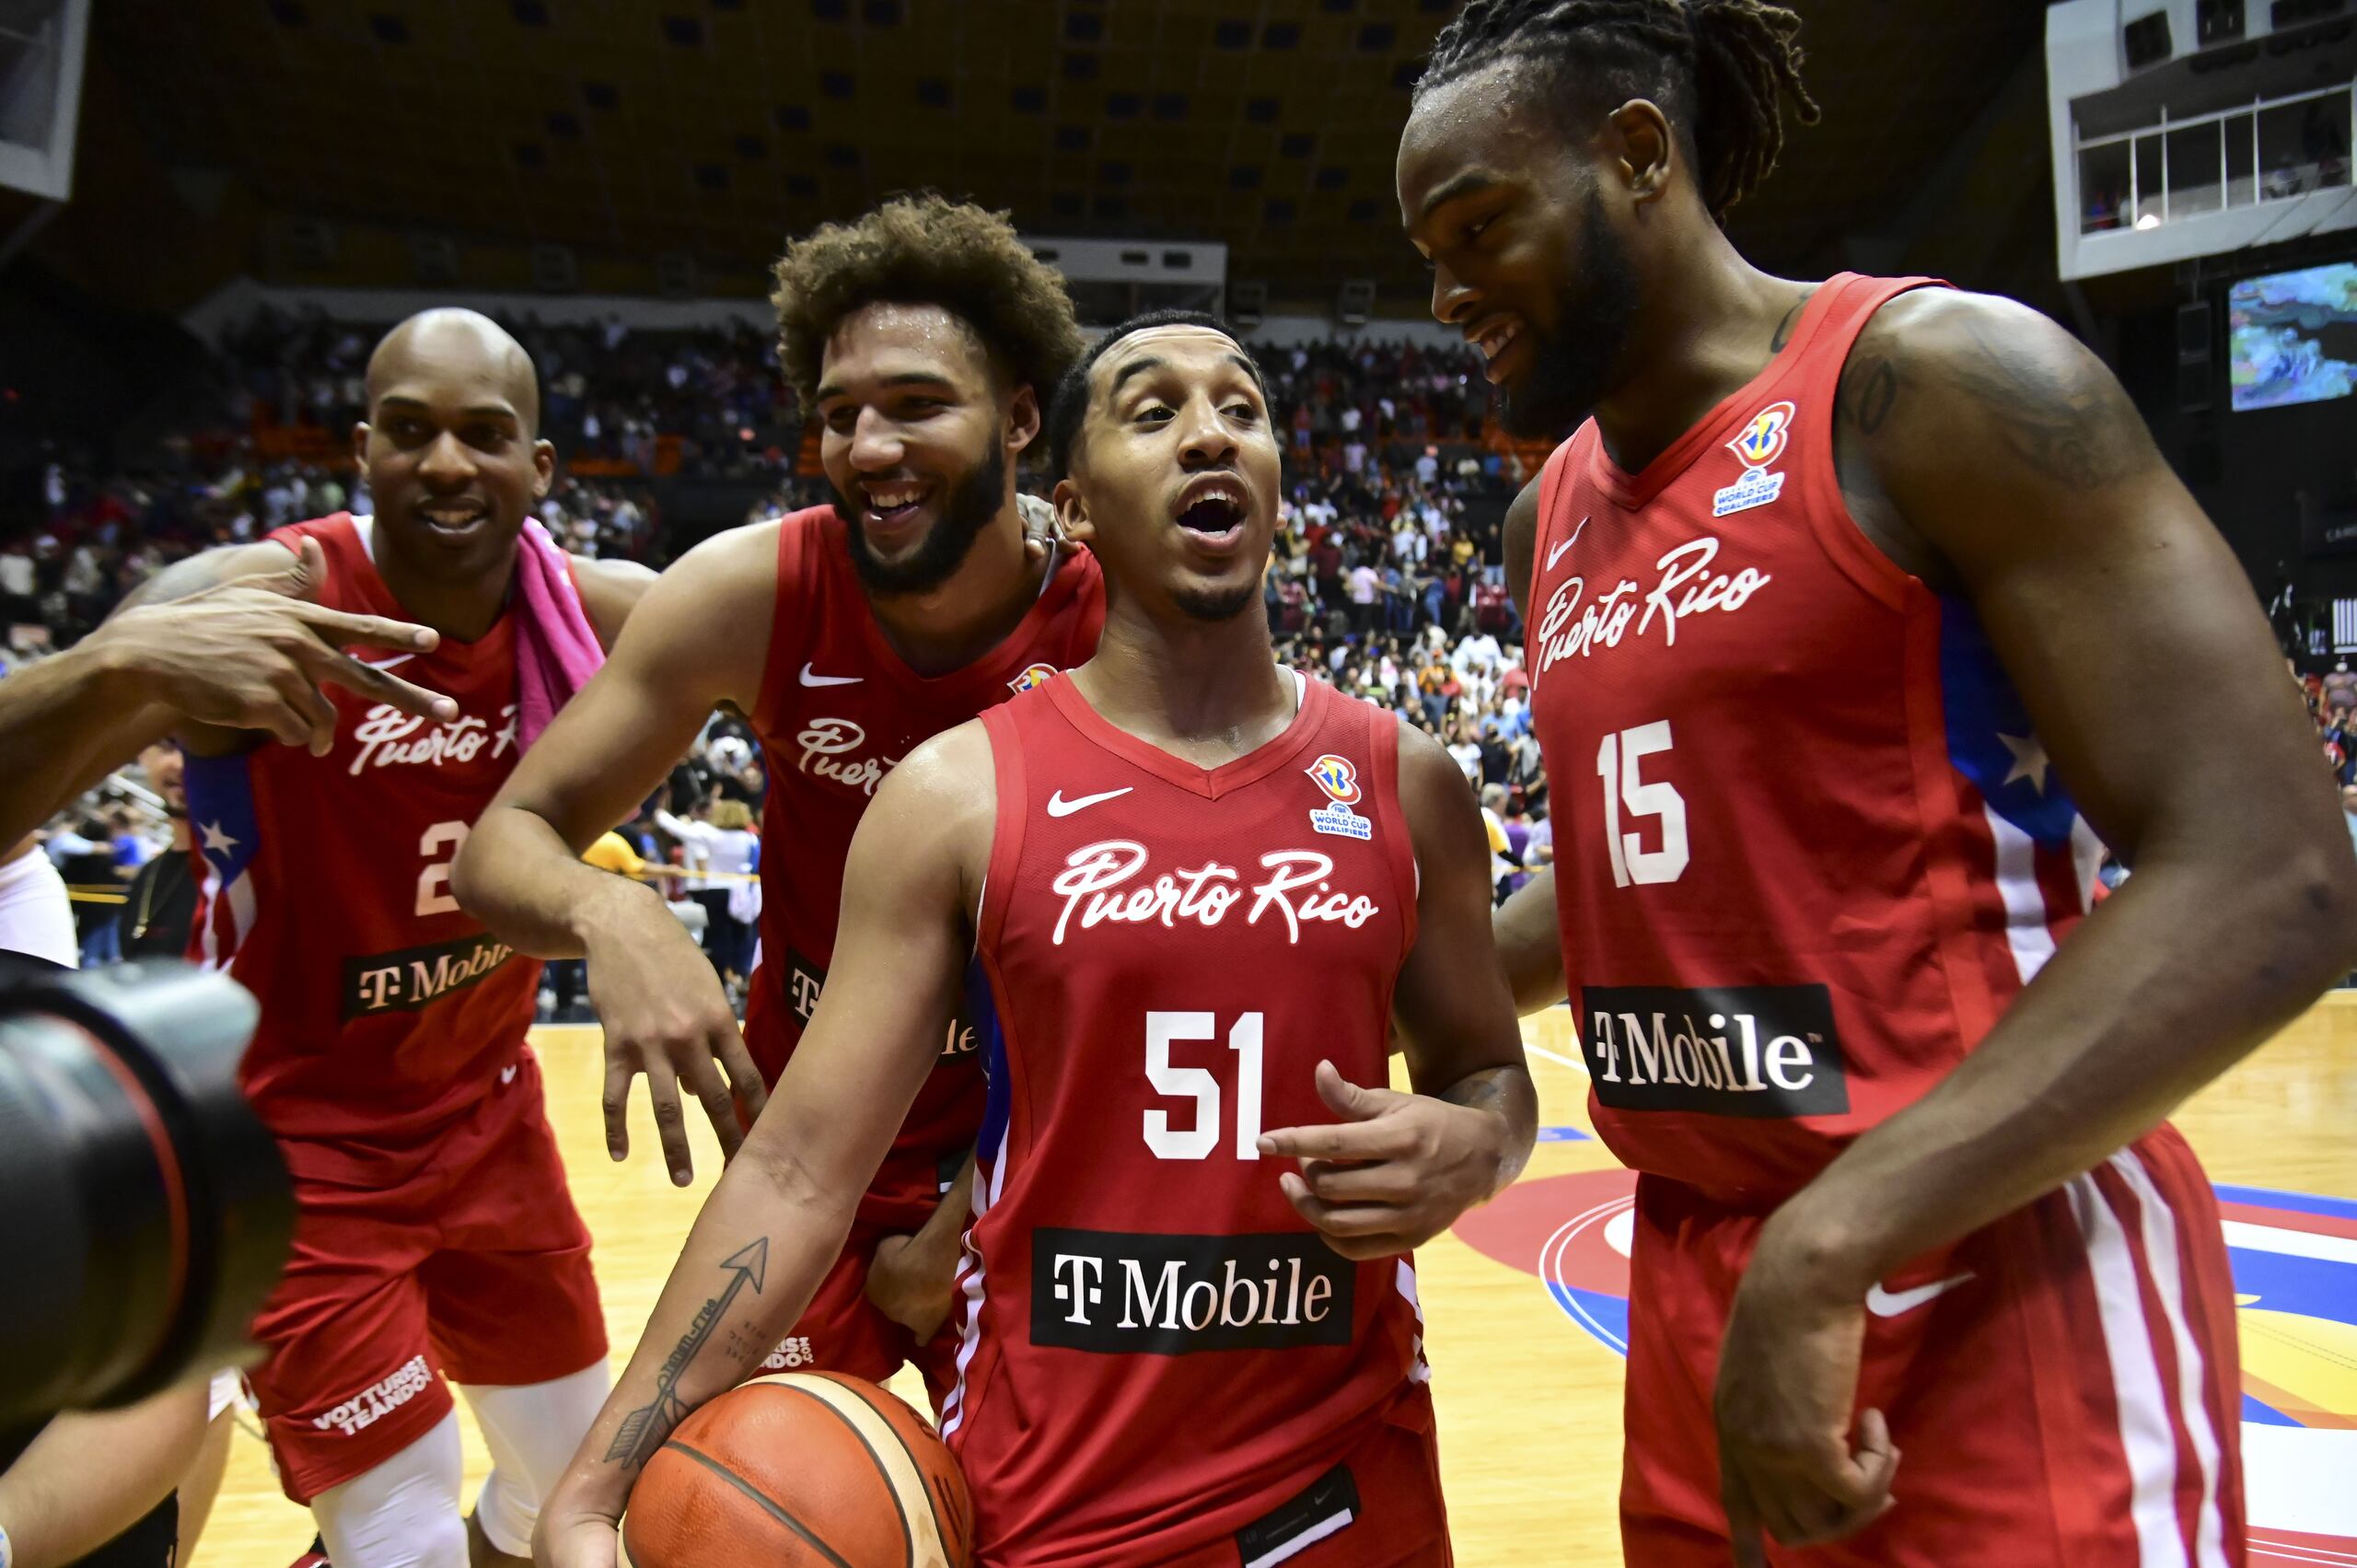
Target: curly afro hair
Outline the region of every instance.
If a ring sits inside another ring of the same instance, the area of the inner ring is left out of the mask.
[[[788,246],[773,269],[783,373],[807,408],[814,402],[826,343],[845,317],[872,303],[923,304],[940,307],[968,323],[980,338],[1006,387],[1030,385],[1044,404],[1084,345],[1074,308],[1061,274],[1033,255],[1005,215],[925,192],[892,198],[851,224],[827,224]]]

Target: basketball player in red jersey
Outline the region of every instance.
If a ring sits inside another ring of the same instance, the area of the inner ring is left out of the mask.
[[[496,324],[470,311],[435,310],[395,327],[368,364],[369,418],[354,441],[377,512],[313,520],[168,568],[137,597],[147,601],[284,574],[293,552],[326,610],[421,623],[439,637],[363,648],[366,663],[441,693],[449,704],[429,718],[403,712],[369,691],[289,692],[308,747],[258,745],[253,731],[181,725],[190,813],[205,877],[192,957],[234,975],[261,1000],[261,1025],[241,1069],[244,1089],[275,1133],[295,1181],[301,1217],[287,1276],[254,1326],[271,1355],[251,1376],[284,1489],[313,1510],[337,1568],[521,1562],[540,1499],[604,1392],[606,1342],[582,1224],[570,1202],[526,1040],[538,971],[459,911],[447,889],[448,862],[528,740],[532,652],[570,633],[584,650],[611,639],[651,575],[641,567],[563,559],[546,542],[535,589],[524,519],[552,473],[530,360]],[[495,1465],[470,1518],[461,1522],[459,1440],[444,1372],[464,1386],[492,1442]],[[563,694],[543,659],[541,694]]]
[[[1573,1001],[1600,1133],[1639,1177],[1622,1514],[1627,1558],[1650,1568],[1769,1561],[1902,1568],[2212,1567],[2244,1559],[2235,1306],[2215,1202],[2167,1111],[2255,1047],[2351,965],[2357,868],[2247,582],[2103,366],[2049,321],[2014,304],[1908,279],[1788,283],[1748,266],[1715,221],[1773,165],[1786,96],[1804,105],[1794,13],[1752,0],[1471,0],[1438,38],[1398,155],[1403,221],[1434,267],[1434,312],[1483,347],[1514,428],[1575,432],[1508,514],[1509,575],[1527,616],[1535,724],[1554,783],[1557,864],[1499,923],[1522,1005]],[[2173,723],[2158,730],[2110,699],[2125,680],[2169,692]],[[2123,890],[2086,913],[2102,843],[2136,868]]]
[[[777,270],[783,365],[822,426],[821,457],[837,501],[708,540],[668,570],[610,664],[567,710],[470,840],[456,882],[466,904],[522,949],[548,956],[584,954],[607,1041],[606,1113],[612,1153],[622,1157],[631,1076],[644,1069],[675,1180],[691,1174],[677,1083],[685,1078],[730,1148],[740,1132],[732,1087],[751,1113],[795,1049],[830,971],[847,849],[882,779],[918,743],[1092,653],[1104,615],[1101,577],[1086,551],[1027,540],[1013,465],[1039,432],[1042,401],[1081,346],[1063,284],[999,215],[927,196],[892,201],[849,226],[829,226],[789,247]],[[772,1358],[780,1366],[819,1365],[881,1381],[913,1359],[940,1396],[953,1379],[954,1336],[943,1334],[965,1202],[943,1190],[970,1160],[983,1106],[976,1033],[965,1021],[946,1033],[935,1071],[868,1193],[839,1267]],[[581,867],[572,852],[636,809],[724,702],[750,716],[767,764],[761,968],[752,981],[743,1038],[711,966],[647,889]]]
[[[920,747],[883,783],[853,845],[835,970],[809,1033],[695,1227],[633,1363],[545,1517],[539,1550],[557,1568],[608,1568],[632,1478],[686,1411],[733,1384],[819,1283],[962,994],[981,1031],[991,1081],[962,1288],[960,1377],[941,1423],[972,1488],[983,1563],[1422,1565],[1449,1562],[1409,1250],[1512,1179],[1534,1137],[1535,1104],[1488,922],[1487,850],[1475,805],[1446,753],[1388,714],[1275,666],[1260,589],[1279,495],[1279,456],[1257,371],[1211,318],[1165,312],[1116,328],[1069,377],[1051,416],[1062,524],[1100,553],[1112,587],[1102,645],[1091,662]],[[1418,1095],[1382,1088],[1395,1014]],[[765,1275],[722,1296],[725,1260],[759,1249]]]

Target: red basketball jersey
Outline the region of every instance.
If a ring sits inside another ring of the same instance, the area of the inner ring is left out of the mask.
[[[1599,1134],[1624,1162],[1735,1202],[1773,1202],[1812,1179],[1852,1138],[1922,1096],[1976,1045],[2087,909],[2099,845],[2065,793],[1968,602],[1935,594],[1873,546],[1845,509],[1832,459],[1836,385],[1855,336],[1882,304],[1926,282],[1840,275],[1814,292],[1784,352],[1638,475],[1607,457],[1591,421],[1552,456],[1543,474],[1527,645],[1535,725],[1550,775],[1561,926]]]
[[[512,771],[518,754],[515,612],[507,611],[473,644],[446,638],[430,653],[354,647],[357,656],[457,701],[459,716],[446,723],[408,715],[333,685],[323,689],[338,713],[333,749],[324,757],[270,741],[238,755],[188,759],[184,787],[203,873],[191,958],[234,976],[261,1001],[261,1022],[242,1065],[242,1086],[272,1129],[289,1139],[353,1139],[382,1149],[414,1147],[477,1101],[517,1062],[533,1016],[540,963],[518,956],[459,908],[448,889],[449,868],[471,826]],[[320,541],[328,570],[319,601],[335,610],[409,620],[372,563],[368,524],[341,514],[275,530],[268,538],[293,550],[304,535]]]
[[[767,785],[763,819],[761,958],[747,1001],[746,1040],[767,1082],[774,1083],[813,1015],[831,960],[846,859],[853,831],[885,773],[917,744],[1092,656],[1104,619],[1104,582],[1093,553],[1064,545],[1035,604],[994,650],[962,668],[932,679],[918,675],[893,649],[876,619],[849,555],[845,525],[830,505],[789,514],[779,526],[777,606],[754,727],[763,746]],[[914,1104],[891,1156],[860,1207],[861,1218],[895,1225],[920,1224],[973,1144],[984,1098],[974,1030],[963,1018],[947,1035],[941,1063]]]
[[[1385,1085],[1392,988],[1414,936],[1416,868],[1397,795],[1397,718],[1310,681],[1288,729],[1248,756],[1207,772],[1117,729],[1061,679],[983,715],[993,750],[998,807],[970,991],[990,1084],[961,1292],[959,1376],[941,1424],[969,1473],[986,1557],[1004,1565],[1128,1562],[1166,1560],[1237,1534],[1314,1483],[1424,1376],[1411,1260],[1345,1261],[1295,1213],[1255,1141],[1263,1130],[1333,1121],[1313,1086],[1320,1057],[1357,1084]]]

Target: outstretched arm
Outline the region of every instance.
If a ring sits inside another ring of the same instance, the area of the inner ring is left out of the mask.
[[[1320,1097],[1341,1120],[1327,1126],[1291,1128],[1263,1135],[1262,1153],[1301,1158],[1301,1171],[1279,1178],[1294,1205],[1345,1258],[1368,1259],[1410,1250],[1449,1226],[1466,1209],[1489,1200],[1518,1176],[1535,1140],[1537,1107],[1510,994],[1490,929],[1487,834],[1476,803],[1454,761],[1429,737],[1403,723],[1399,726],[1399,794],[1421,870],[1417,940],[1399,976],[1393,1002],[1414,1094],[1350,1085],[1327,1063],[1317,1069]]]
[[[407,713],[442,719],[456,715],[450,701],[343,655],[344,645],[430,650],[436,633],[405,622],[327,610],[314,602],[325,578],[324,558],[316,541],[306,540],[298,555],[271,543],[207,552],[168,567],[137,589],[106,622],[70,649],[0,684],[0,752],[11,764],[0,773],[0,844],[12,844],[109,772],[165,735],[197,725],[264,732],[285,743],[322,749],[332,741],[334,712],[318,688],[337,683]]]
[[[1888,1270],[2030,1202],[2154,1128],[2177,1103],[2257,1046],[2349,968],[2357,942],[2357,866],[2330,786],[2247,582],[2214,529],[2155,450],[2136,412],[2103,366],[2042,316],[1991,298],[1924,290],[1887,306],[1853,348],[1837,406],[1837,453],[1852,511],[1896,558],[1916,545],[1968,598],[2026,706],[2060,783],[2137,874],[2065,943],[1976,1050],[1930,1094],[1861,1138],[1770,1221],[1744,1282],[1722,1356],[1719,1423],[1739,1542],[1748,1514],[1791,1545],[1848,1533],[1882,1505],[1878,1490],[1844,1482],[1863,1296]],[[2155,726],[2115,697],[2127,685],[2166,692],[2172,722]]]
[[[678,1086],[684,1079],[702,1105],[726,1152],[734,1152],[743,1135],[737,1107],[757,1117],[764,1090],[712,967],[649,884],[608,876],[577,858],[600,834],[631,816],[687,750],[714,706],[727,701],[749,712],[757,705],[775,597],[776,526],[744,528],[707,541],[681,558],[636,605],[610,659],[558,714],[474,827],[452,870],[452,889],[463,907],[519,950],[543,957],[588,956],[592,1002],[604,1027],[608,1067],[604,1102],[610,1152],[616,1160],[628,1155],[627,1104],[633,1078],[644,1071],[673,1179],[682,1186],[693,1178]]]
[[[616,1523],[644,1464],[690,1411],[738,1383],[796,1319],[842,1248],[860,1197],[936,1058],[942,1030],[954,1011],[971,932],[968,915],[987,859],[994,802],[987,738],[971,724],[922,746],[890,773],[863,819],[850,852],[836,958],[822,1001],[769,1108],[704,1205],[632,1361],[540,1518],[537,1560],[562,1568],[613,1568]]]

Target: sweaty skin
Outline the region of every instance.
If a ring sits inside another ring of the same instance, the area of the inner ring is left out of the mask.
[[[631,1365],[541,1517],[535,1551],[555,1568],[614,1568],[617,1524],[636,1475],[679,1419],[741,1378],[799,1315],[847,1236],[858,1198],[932,1066],[976,938],[972,922],[991,854],[997,801],[988,731],[972,721],[923,743],[884,779],[853,843],[835,958],[819,1008],[770,1105],[702,1212]],[[1274,522],[1278,458],[1256,378],[1238,376],[1231,340],[1171,331],[1118,345],[1092,377],[1088,447],[1105,465],[1058,486],[1065,530],[1094,544],[1120,580],[1097,656],[1071,676],[1109,722],[1208,767],[1244,754],[1285,727],[1295,698],[1274,665],[1257,583]],[[1487,839],[1454,762],[1430,740],[1402,733],[1400,795],[1422,873],[1417,946],[1400,974],[1396,1000],[1418,1095],[1352,1086],[1321,1065],[1318,1087],[1345,1125],[1271,1131],[1262,1149],[1304,1161],[1282,1178],[1287,1196],[1345,1257],[1380,1256],[1415,1244],[1513,1179],[1535,1136],[1536,1108],[1502,975],[1488,939]],[[1206,465],[1230,466],[1251,498],[1244,546],[1213,558],[1180,540],[1164,500]],[[1106,383],[1149,352],[1166,362],[1115,410],[1107,406]],[[1242,585],[1243,613],[1212,623],[1186,610]],[[749,1290],[739,1259],[762,1258],[762,1283]]]
[[[542,957],[589,956],[592,999],[606,1029],[605,1118],[610,1156],[628,1156],[627,1107],[633,1079],[644,1073],[666,1159],[677,1185],[693,1179],[679,1086],[696,1097],[727,1155],[767,1098],[728,1002],[704,957],[648,887],[600,875],[576,858],[599,834],[631,816],[684,753],[714,707],[757,711],[777,605],[778,521],[723,532],[695,548],[664,575],[609,663],[558,716],[482,818],[454,865],[452,887],[461,904],[521,951]],[[822,460],[838,494],[864,508],[873,490],[918,495],[917,505],[869,528],[869,548],[888,570],[920,557],[950,497],[994,448],[1019,453],[1039,431],[1038,399],[1027,386],[1002,392],[975,333],[939,306],[875,305],[847,315],[828,345],[819,393]],[[999,508],[948,580],[918,592],[868,596],[879,629],[911,668],[932,675],[960,668],[1005,638],[1036,598],[1050,557],[1027,530],[1009,461],[1000,478]]]
[[[2053,323],[2011,301],[1926,289],[1885,306],[1853,344],[1836,408],[1836,467],[1853,522],[1899,567],[1970,602],[2084,815],[2137,875],[2083,924],[1968,1059],[1936,1090],[1858,1140],[1768,1224],[1736,1302],[1721,1356],[1717,1400],[1724,1498],[1739,1562],[1762,1562],[1761,1530],[1795,1546],[1852,1534],[1887,1506],[1898,1459],[1877,1416],[1851,1429],[1865,1293],[1893,1267],[2028,1204],[2137,1138],[2298,1014],[2357,954],[2357,864],[2263,619],[2219,536],[2161,457],[2109,371]],[[1620,467],[1636,472],[1769,363],[1809,286],[1769,276],[1737,255],[1699,198],[1683,142],[1651,101],[1621,103],[1578,136],[1529,95],[1544,76],[1510,62],[1475,72],[1421,99],[1401,139],[1397,172],[1403,223],[1434,267],[1434,315],[1479,339],[1508,320],[1527,332],[1492,363],[1509,404],[1533,387],[1534,343],[1624,262],[1639,284],[1621,343],[1588,377],[1599,436]],[[1564,994],[1551,871],[1534,879],[1496,918],[1518,1002],[1528,1008]],[[1535,481],[1509,508],[1504,543],[1511,590],[1527,610],[1538,508]],[[2174,723],[2155,727],[2114,697],[2128,683],[2166,692]]]

